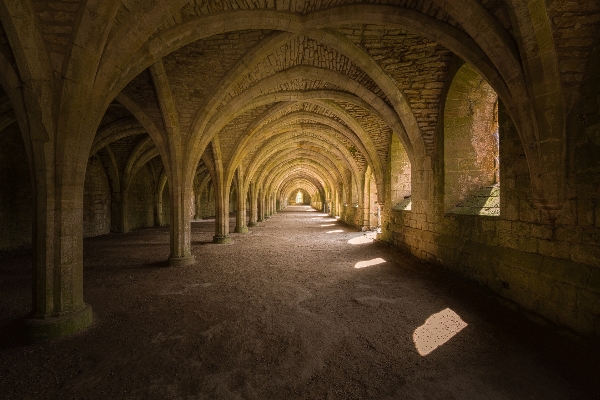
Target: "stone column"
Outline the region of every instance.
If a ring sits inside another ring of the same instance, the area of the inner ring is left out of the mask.
[[[195,258],[191,252],[191,217],[190,213],[191,199],[191,189],[173,182],[173,185],[169,184],[170,198],[170,249],[169,264],[172,266],[178,266],[189,265],[195,263]]]
[[[256,192],[255,184],[251,182],[249,186],[250,194],[250,216],[248,226],[251,227],[256,226],[258,221],[258,198],[257,200],[258,195]]]
[[[61,181],[55,176],[54,145],[46,143],[33,143],[34,191],[35,206],[33,220],[33,256],[32,309],[25,321],[25,332],[28,339],[33,342],[46,340],[74,333],[88,326],[92,320],[92,309],[83,299],[83,191],[85,166],[68,168],[75,173],[64,174]],[[68,167],[62,165],[63,172]],[[75,176],[78,170],[81,176]]]
[[[240,165],[237,170],[237,200],[236,222],[235,233],[248,233],[248,228],[246,225],[246,193],[244,189],[244,176],[242,166]]]
[[[265,217],[265,203],[264,194],[262,190],[260,190],[258,196],[258,218],[257,222],[261,222],[264,221]]]
[[[213,242],[219,244],[226,244],[231,242],[231,238],[229,234],[229,187],[221,182],[215,182],[215,194],[216,198],[215,207],[215,235],[213,238]]]

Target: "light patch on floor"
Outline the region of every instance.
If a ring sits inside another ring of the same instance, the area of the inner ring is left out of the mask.
[[[354,267],[354,268],[358,269],[367,267],[381,264],[386,262],[384,259],[380,258],[376,258],[374,259],[357,262]]]
[[[319,226],[324,227],[336,226],[334,225],[336,224],[322,224]]]
[[[421,356],[425,356],[429,354],[433,351],[447,342],[464,328],[469,325],[461,319],[460,316],[450,309],[447,308],[439,312],[430,316],[423,325],[419,326],[413,333],[413,341],[417,350]]]
[[[376,232],[370,232],[361,236],[348,240],[348,244],[354,244],[352,245],[363,244],[372,243],[376,238]]]
[[[342,233],[345,231],[341,230],[333,230],[331,231],[325,232],[329,234],[332,233]]]

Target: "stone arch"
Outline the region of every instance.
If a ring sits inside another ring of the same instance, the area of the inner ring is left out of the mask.
[[[469,64],[463,64],[454,75],[445,101],[444,120],[444,202],[446,211],[479,215],[499,215],[499,190],[496,185],[499,184],[499,155],[498,96],[488,83]]]
[[[209,128],[204,132],[196,131],[194,127],[192,141],[188,149],[189,159],[192,160],[192,165],[196,164],[198,158],[197,154],[201,154],[213,137],[229,122],[239,115],[260,105],[285,100],[289,101],[290,93],[282,92],[261,95],[283,83],[292,80],[297,77],[327,81],[343,88],[376,107],[385,108],[385,103],[376,95],[347,77],[335,72],[320,68],[301,66],[296,66],[264,79],[249,89],[239,95],[230,102],[222,107],[210,120]]]
[[[308,142],[328,148],[331,154],[336,154],[342,161],[346,161],[349,169],[354,172],[355,176],[359,175],[358,169],[353,160],[346,158],[351,156],[348,150],[327,146],[315,138],[300,136],[293,138],[289,138],[291,132],[285,132],[270,139],[261,150],[249,163],[248,171],[251,176],[260,165],[262,159],[266,159],[267,153],[274,153],[288,147],[291,139],[293,143],[303,142],[301,141]]]
[[[329,91],[318,91],[308,94],[294,93],[295,101],[301,101],[312,102],[323,106],[340,116],[344,122],[352,128],[358,128],[355,130],[349,130],[337,122],[328,118],[323,120],[337,128],[365,157],[368,163],[372,166],[375,171],[383,171],[373,144],[370,137],[364,131],[357,123],[349,118],[344,117],[344,112],[338,111],[329,104],[318,99],[337,99],[351,102],[362,106],[365,103],[355,100],[359,100],[356,96],[348,95],[345,93]],[[252,143],[251,136],[254,132],[260,132],[259,126],[252,126],[250,132],[238,146],[235,152],[236,156],[230,165],[237,166],[237,163],[242,161],[240,155],[243,154],[243,148],[248,146],[248,143]],[[382,194],[384,191],[383,182],[378,182]],[[268,134],[268,130],[265,127],[264,134]],[[233,174],[231,166],[229,174]],[[277,120],[272,125],[278,125]],[[262,117],[267,118],[271,113]],[[258,101],[263,101],[259,98]],[[382,173],[377,175],[381,176]]]
[[[405,150],[397,137],[394,135],[390,138],[388,164],[389,195],[389,208],[407,209],[412,192],[411,172],[411,164]]]
[[[95,137],[90,153],[91,156],[100,150],[100,149],[109,144],[125,137],[138,134],[147,133],[145,129],[134,119],[129,119],[125,121],[118,120],[104,127],[98,131]]]

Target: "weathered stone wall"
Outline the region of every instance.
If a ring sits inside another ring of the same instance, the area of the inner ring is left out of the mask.
[[[215,200],[214,191],[212,185],[208,184],[200,194],[200,200],[199,213],[197,213],[197,218],[199,219],[211,217],[215,216]]]
[[[389,189],[389,203],[391,207],[397,206],[403,202],[411,195],[411,164],[405,149],[401,144],[397,136],[393,135],[390,142],[390,158],[387,169],[390,173],[385,177],[390,179],[386,184]]]
[[[455,75],[449,90],[445,104],[444,119],[444,137],[445,207],[448,211],[483,187],[497,183],[497,171],[496,158],[498,154],[496,106],[497,102],[497,95],[487,82],[468,64],[464,64]]]
[[[340,221],[342,221],[347,224],[354,227],[358,228],[362,226],[362,209],[358,207],[354,207],[351,203],[346,206],[342,206],[340,217]]]
[[[154,212],[153,208],[154,186],[152,176],[146,167],[143,167],[134,177],[129,188],[127,208],[128,228],[133,229],[144,227],[150,227],[154,226]],[[164,196],[163,198],[163,209],[164,207]]]
[[[600,222],[598,205],[600,200],[598,148],[594,149],[596,158],[575,153],[575,158],[592,165],[579,165],[569,179],[569,185],[572,189],[568,200],[554,225],[531,203],[532,192],[527,164],[522,145],[510,119],[500,111],[501,217],[491,217],[445,214],[440,182],[430,182],[434,200],[418,211],[391,211],[382,237],[422,259],[441,264],[483,284],[503,296],[561,325],[567,326],[587,335],[600,335]],[[440,170],[440,158],[434,161],[433,179],[440,179],[435,169]],[[579,152],[587,151],[579,147]]]
[[[10,251],[31,247],[32,231],[32,215],[33,209],[30,177],[28,161],[20,130],[18,124],[14,123],[2,131],[0,137],[0,251]]]
[[[110,188],[107,176],[100,160],[96,155],[89,160],[86,171],[86,176],[84,185],[83,214],[83,231],[84,237],[91,237],[109,233],[111,225],[111,205]]]

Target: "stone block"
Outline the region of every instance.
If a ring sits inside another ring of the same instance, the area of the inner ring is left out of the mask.
[[[540,239],[538,242],[538,253],[542,255],[558,258],[565,259],[569,259],[571,252],[571,244],[567,242],[562,242],[554,240],[544,240]]]
[[[585,314],[592,315],[596,317],[600,316],[600,294],[598,293],[580,289],[578,292],[577,307]]]
[[[582,288],[586,287],[591,274],[592,268],[586,265],[566,260],[560,260],[552,258],[545,258],[540,269],[540,275],[565,283]]]
[[[530,225],[530,235],[533,237],[541,239],[551,239],[553,235],[553,231],[551,226],[547,225],[533,224],[534,225]]]
[[[589,279],[587,283],[587,289],[596,293],[600,294],[600,268],[591,268],[590,278]]]
[[[557,281],[557,280],[540,275],[534,275],[530,281],[530,286],[531,290],[542,298],[547,300],[551,303],[558,304],[563,304],[570,306],[576,306],[577,298],[577,288],[572,285]]]
[[[581,243],[596,246],[600,246],[600,229],[593,228],[590,228],[583,230],[581,237],[582,239],[577,243]]]
[[[575,244],[570,247],[570,256],[571,260],[577,262],[585,264],[596,267],[600,267],[600,247],[598,246],[580,244]]]
[[[500,261],[515,268],[535,273],[539,273],[544,257],[538,254],[528,253],[510,249],[499,249],[496,253],[496,258]]]
[[[518,250],[530,253],[537,253],[538,251],[538,240],[527,235],[526,236],[518,235],[517,238],[517,248]]]

